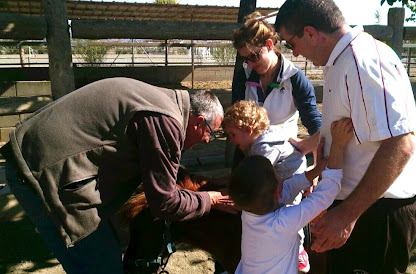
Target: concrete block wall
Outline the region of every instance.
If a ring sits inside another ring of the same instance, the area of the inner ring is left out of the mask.
[[[127,77],[135,79],[159,86],[179,85],[183,81],[192,81],[192,67],[188,66],[155,66],[151,67],[102,67],[98,68],[94,67],[80,67],[74,68],[75,84],[77,88],[98,80],[113,77]],[[194,66],[194,81],[232,81],[234,70],[234,66]]]
[[[10,86],[4,87],[0,95],[0,102],[1,98],[20,97],[26,97],[46,95],[51,95],[51,86],[49,81],[24,81],[11,84]],[[17,114],[4,116],[0,116],[0,143],[8,142],[9,138],[9,134],[12,129],[14,129],[15,125],[26,118],[31,114],[29,113],[22,114]]]

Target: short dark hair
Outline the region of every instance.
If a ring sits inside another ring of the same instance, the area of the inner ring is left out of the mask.
[[[244,210],[258,214],[265,214],[274,210],[274,204],[273,197],[278,186],[278,182],[272,164],[266,157],[258,155],[252,155],[242,160],[236,168],[232,172],[228,187],[229,194],[236,205],[240,207]]]
[[[345,20],[339,8],[338,8],[333,0],[286,0],[284,4],[280,8],[275,20],[275,28],[278,33],[283,26],[289,34],[297,35],[299,37],[303,37],[303,30],[305,26],[313,26],[316,30],[330,34],[336,31],[345,24]]]

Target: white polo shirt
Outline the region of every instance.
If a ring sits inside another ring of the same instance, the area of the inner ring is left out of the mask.
[[[355,138],[352,139],[345,150],[342,187],[337,199],[343,200],[352,192],[363,176],[381,143],[380,141],[409,132],[414,132],[416,127],[416,108],[410,81],[400,59],[392,49],[363,31],[363,27],[359,26],[354,28],[340,39],[332,52],[324,69],[324,83],[321,136],[325,137],[325,153],[328,154],[331,142],[330,126],[332,122],[348,116],[353,120]],[[392,185],[384,194],[384,198],[409,198],[416,195],[416,155],[413,155],[402,173]]]

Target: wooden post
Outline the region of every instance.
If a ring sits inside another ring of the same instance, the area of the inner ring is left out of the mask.
[[[194,47],[193,40],[191,40],[191,65],[192,69],[191,78],[191,89],[194,89],[194,72],[195,66],[194,57],[195,59],[194,54]]]
[[[256,0],[240,0],[240,5],[239,10],[237,23],[243,23],[244,19],[244,17],[250,14],[256,10]]]
[[[403,47],[403,30],[404,26],[405,10],[404,8],[390,8],[388,12],[388,26],[390,26],[393,30],[393,35],[391,39],[387,41],[387,44],[395,50],[397,55],[401,58]]]
[[[71,92],[75,89],[73,68],[71,46],[68,21],[67,17],[66,2],[65,0],[43,0],[43,6],[45,13],[45,17],[47,25],[47,44],[49,59],[49,73],[51,84],[52,97],[55,100]]]
[[[243,60],[237,51],[237,53],[234,70],[232,85],[232,103],[236,102],[236,94],[243,92],[245,92],[245,83],[237,82],[236,77],[241,69],[243,71]],[[255,11],[256,7],[256,0],[240,0],[240,4],[237,23],[243,23],[244,17],[250,14]],[[235,145],[232,144],[227,137],[225,156],[225,167],[232,167],[235,149]]]
[[[308,60],[306,59],[305,63],[305,67],[304,72],[305,76],[307,76],[307,72]]]
[[[234,70],[232,86],[232,102],[233,104],[235,100],[234,100],[236,93],[240,92],[244,92],[245,88],[245,83],[237,82],[235,78],[238,73],[237,74],[238,71],[243,69],[243,60],[239,55],[237,52]],[[238,16],[238,22],[236,23],[242,24],[244,20],[244,17],[250,14],[255,11],[256,7],[256,0],[240,0],[240,4]]]
[[[19,46],[18,47],[20,59],[21,67],[22,67],[26,66],[24,64],[24,59],[23,54],[24,56],[24,50],[23,46],[19,43]]]

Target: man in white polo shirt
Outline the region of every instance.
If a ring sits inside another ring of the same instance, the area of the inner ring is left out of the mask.
[[[348,26],[339,9],[332,0],[287,0],[281,7],[277,16],[275,27],[295,56],[302,55],[312,61],[315,65],[324,66],[324,82],[321,137],[325,137],[327,154],[331,141],[330,128],[331,122],[348,116],[353,120],[355,138],[347,146],[344,163],[342,186],[335,202],[315,226],[315,231],[320,233],[311,248],[319,252],[329,251],[328,273],[396,273],[405,272],[410,259],[410,250],[416,235],[416,222],[414,218],[416,211],[416,160],[415,147],[416,107],[409,79],[401,61],[393,50],[383,43],[376,40],[359,26],[354,28]]]

